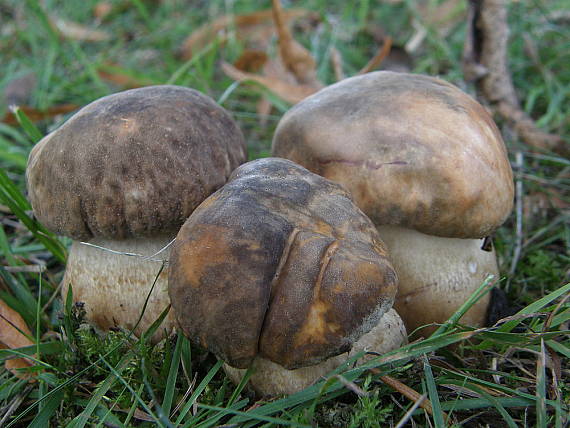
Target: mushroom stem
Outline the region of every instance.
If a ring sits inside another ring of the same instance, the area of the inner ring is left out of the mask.
[[[309,386],[342,364],[350,356],[362,351],[369,351],[379,354],[383,354],[400,347],[407,341],[407,336],[403,321],[394,309],[390,309],[383,316],[377,325],[370,331],[362,336],[353,346],[351,351],[328,359],[318,364],[293,370],[288,370],[283,367],[264,358],[256,357],[252,365],[254,372],[250,378],[249,384],[256,393],[262,396],[272,396],[290,394],[297,392]],[[237,369],[224,363],[224,370],[230,379],[237,384],[246,373],[246,369]],[[363,361],[369,360],[372,356],[364,356]]]
[[[410,333],[422,326],[434,323],[444,323],[469,297],[484,281],[490,273],[498,277],[498,270],[495,252],[482,249],[483,239],[464,239],[436,237],[401,227],[400,226],[378,226],[378,231],[388,248],[391,259],[399,278],[399,289],[394,306],[403,319]],[[473,326],[481,326],[485,323],[487,308],[489,304],[489,295],[485,295],[461,319],[462,323]],[[437,329],[433,326],[417,331],[420,335],[427,336]]]
[[[87,244],[74,240],[69,255],[62,291],[64,299],[67,295],[68,285],[73,285],[73,302],[83,302],[87,320],[103,331],[118,326],[129,330],[135,326],[140,316],[149,293],[156,278],[156,283],[149,298],[146,309],[134,333],[139,336],[146,331],[170,303],[167,290],[167,267],[157,277],[162,265],[161,261],[169,258],[170,246],[157,254],[156,253],[167,246],[174,236],[162,236],[149,238],[133,238],[120,241],[100,238],[93,239]],[[158,341],[174,328],[174,319],[171,311],[153,337],[153,341]]]

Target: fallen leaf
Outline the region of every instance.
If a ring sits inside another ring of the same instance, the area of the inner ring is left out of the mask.
[[[292,104],[296,104],[305,98],[311,95],[318,90],[314,88],[306,85],[291,84],[281,80],[265,76],[241,71],[229,64],[224,62],[221,66],[224,73],[234,80],[242,82],[245,81],[251,81],[262,85],[277,95],[284,100]]]
[[[148,78],[138,77],[125,70],[122,69],[113,64],[106,64],[99,67],[97,71],[98,75],[103,79],[118,86],[130,89],[157,84]]]
[[[268,60],[268,55],[264,51],[258,50],[245,50],[241,55],[234,63],[234,67],[241,71],[252,72],[256,72],[261,70]]]
[[[34,345],[34,342],[29,339],[32,335],[23,318],[14,310],[8,306],[4,301],[0,300],[0,348],[15,349]],[[20,378],[29,378],[30,375],[19,370],[20,369],[29,367],[33,365],[32,361],[26,358],[14,358],[6,361],[5,364],[6,369],[10,370],[14,375]]]
[[[285,17],[285,13],[282,8],[280,0],[272,0],[273,9],[273,17],[277,31],[280,58],[288,70],[293,73],[299,83],[311,86],[320,89],[323,85],[318,80],[316,76],[316,62],[308,50],[294,39],[289,28]]]
[[[20,110],[22,110],[29,118],[32,122],[36,122],[54,117],[59,115],[68,113],[76,110],[80,107],[74,104],[68,103],[70,104],[63,104],[51,107],[44,111],[41,111],[32,107],[26,106],[19,106]],[[1,121],[9,125],[14,126],[18,124],[18,122],[14,114],[8,110]]]
[[[101,1],[96,4],[93,9],[93,13],[96,18],[100,20],[104,19],[111,13],[113,9],[113,5],[109,2],[105,1]]]
[[[61,19],[62,18],[52,17],[51,22],[54,27],[62,37],[80,41],[97,42],[106,41],[111,39],[111,35],[105,31],[92,29],[74,22]]]
[[[226,15],[218,18],[197,28],[184,42],[181,49],[181,55],[183,59],[187,60],[191,58],[194,53],[199,51],[217,38],[221,41],[225,41],[231,35],[240,40],[245,41],[259,48],[266,48],[271,38],[275,32],[273,25],[272,10],[265,10],[252,13],[240,15]],[[301,17],[312,15],[309,11],[302,9],[290,9],[284,13],[284,19],[287,21],[295,20]]]

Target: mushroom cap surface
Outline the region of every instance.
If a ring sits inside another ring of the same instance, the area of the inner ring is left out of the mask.
[[[312,171],[344,186],[352,195],[357,205],[377,224],[399,225],[432,235],[461,238],[480,238],[488,235],[502,224],[511,211],[514,192],[512,173],[501,134],[487,111],[477,102],[456,87],[442,80],[426,76],[389,72],[374,72],[344,80],[326,88],[300,102],[285,114],[278,126],[273,141],[273,155],[293,160]]]
[[[80,110],[59,128],[42,139],[31,151],[26,172],[29,196],[37,219],[55,233],[82,240],[98,237],[122,239],[176,232],[193,210],[208,196],[224,184],[233,169],[246,160],[245,141],[239,128],[227,112],[210,98],[193,89],[164,85],[130,90],[107,96],[93,102]]]
[[[193,213],[182,227],[172,248],[169,270],[169,294],[178,323],[187,337],[213,352],[232,366],[240,368],[248,367],[257,355],[290,369],[311,365],[348,350],[357,339],[376,325],[381,316],[391,307],[397,288],[397,277],[386,255],[385,247],[371,221],[355,206],[347,192],[339,186],[287,160],[267,158],[247,163],[235,170],[227,184],[203,202]]]

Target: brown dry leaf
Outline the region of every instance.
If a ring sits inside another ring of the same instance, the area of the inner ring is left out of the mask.
[[[317,91],[315,88],[305,85],[292,84],[284,81],[266,76],[243,72],[227,63],[222,63],[222,70],[231,78],[237,81],[252,81],[260,84],[274,93],[284,100],[292,104],[296,104],[305,98],[311,95]]]
[[[181,55],[183,59],[190,59],[194,53],[199,51],[217,38],[224,42],[229,36],[230,32],[235,31],[235,37],[241,40],[247,41],[256,46],[264,49],[268,44],[270,39],[275,32],[272,19],[272,10],[265,10],[248,14],[238,15],[226,15],[218,18],[213,21],[199,27],[185,40],[181,49]],[[311,13],[303,9],[290,9],[284,13],[284,20],[290,21],[307,16]]]
[[[54,117],[59,115],[68,113],[76,110],[80,107],[74,104],[68,103],[70,104],[63,104],[51,107],[44,111],[39,110],[28,106],[19,106],[20,109],[29,117],[32,122],[36,122]],[[12,112],[8,111],[2,119],[2,122],[12,126],[19,124],[15,116]]]
[[[264,51],[258,50],[245,50],[242,54],[234,63],[234,67],[241,71],[252,72],[256,72],[261,70],[268,60],[268,55]]]
[[[13,349],[35,345],[28,337],[33,336],[22,317],[14,310],[8,306],[4,301],[0,300],[0,348],[4,348]],[[9,370],[16,376],[20,378],[30,378],[29,374],[23,373],[16,369],[26,368],[33,365],[31,360],[24,358],[14,358],[6,361],[5,366]]]
[[[389,37],[385,37],[384,42],[382,46],[378,51],[374,57],[370,59],[370,60],[357,74],[359,75],[368,73],[379,67],[385,58],[390,54],[392,43],[392,38],[388,36]]]
[[[100,20],[104,19],[111,13],[113,9],[113,5],[109,2],[105,1],[101,1],[96,4],[93,9],[93,13],[96,18]]]
[[[279,52],[281,60],[288,70],[293,73],[299,83],[308,85],[320,89],[323,85],[318,80],[316,76],[316,62],[308,50],[306,49],[293,38],[291,32],[288,27],[285,17],[285,13],[282,8],[280,0],[273,0],[273,16],[278,36]]]
[[[97,71],[98,74],[102,79],[119,86],[130,89],[156,84],[152,80],[138,77],[132,75],[113,64],[106,64],[99,67]]]
[[[105,31],[92,29],[80,24],[70,21],[55,17],[51,17],[50,21],[54,28],[62,37],[80,41],[95,42],[106,41],[111,39],[111,35]]]

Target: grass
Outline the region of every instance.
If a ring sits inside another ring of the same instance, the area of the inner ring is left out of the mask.
[[[432,336],[356,368],[349,362],[309,389],[274,401],[257,401],[242,384],[234,386],[224,377],[220,362],[179,335],[155,347],[148,342],[151,332],[139,339],[122,330],[101,337],[82,321],[82,307],[63,307],[58,288],[63,272],[68,240],[54,236],[34,220],[25,197],[25,168],[28,151],[39,138],[60,125],[68,115],[58,115],[33,123],[22,109],[16,111],[16,124],[0,123],[0,249],[0,297],[23,316],[34,335],[35,346],[16,350],[0,350],[0,360],[34,354],[36,381],[30,384],[0,367],[0,426],[199,426],[271,426],[378,427],[413,421],[420,426],[564,426],[568,425],[570,336],[567,328],[570,318],[569,290],[570,246],[569,213],[570,162],[554,153],[538,153],[517,139],[505,124],[500,123],[517,179],[520,205],[494,238],[503,277],[499,283],[518,314],[498,326],[476,330],[459,324],[461,313],[472,301]],[[185,38],[203,22],[228,13],[245,13],[269,7],[270,1],[201,2],[116,0],[110,15],[98,21],[92,16],[96,1],[68,2],[6,0],[0,6],[0,93],[14,80],[33,73],[35,84],[23,103],[41,112],[68,103],[80,106],[125,87],[105,80],[99,70],[149,84],[169,83],[190,86],[207,93],[232,112],[245,133],[251,158],[269,155],[273,128],[288,105],[272,95],[273,109],[266,126],[261,126],[256,110],[260,89],[231,82],[218,68],[219,60],[235,61],[244,45],[233,36],[224,44],[213,42],[188,61],[181,60],[178,52]],[[443,36],[412,0],[380,3],[363,0],[351,3],[302,0],[294,4],[320,13],[321,23],[296,27],[295,36],[311,51],[319,63],[319,77],[330,84],[334,79],[328,58],[332,45],[343,55],[346,75],[354,74],[376,50],[371,26],[381,27],[401,47],[413,36],[419,24],[427,29],[425,41],[413,55],[413,71],[441,76],[473,94],[474,88],[463,83],[460,65],[464,26],[460,21]],[[510,4],[511,41],[509,61],[523,107],[544,129],[567,137],[570,133],[570,51],[567,44],[570,28],[554,16],[563,6],[563,0],[536,0]],[[60,38],[48,22],[54,16],[103,30],[111,36],[108,41],[90,42]],[[387,374],[428,399],[433,410],[431,415],[380,380]],[[9,268],[28,264],[46,265],[44,273],[11,272]],[[0,118],[7,112],[7,106],[0,106]],[[424,2],[434,7],[441,1]]]

